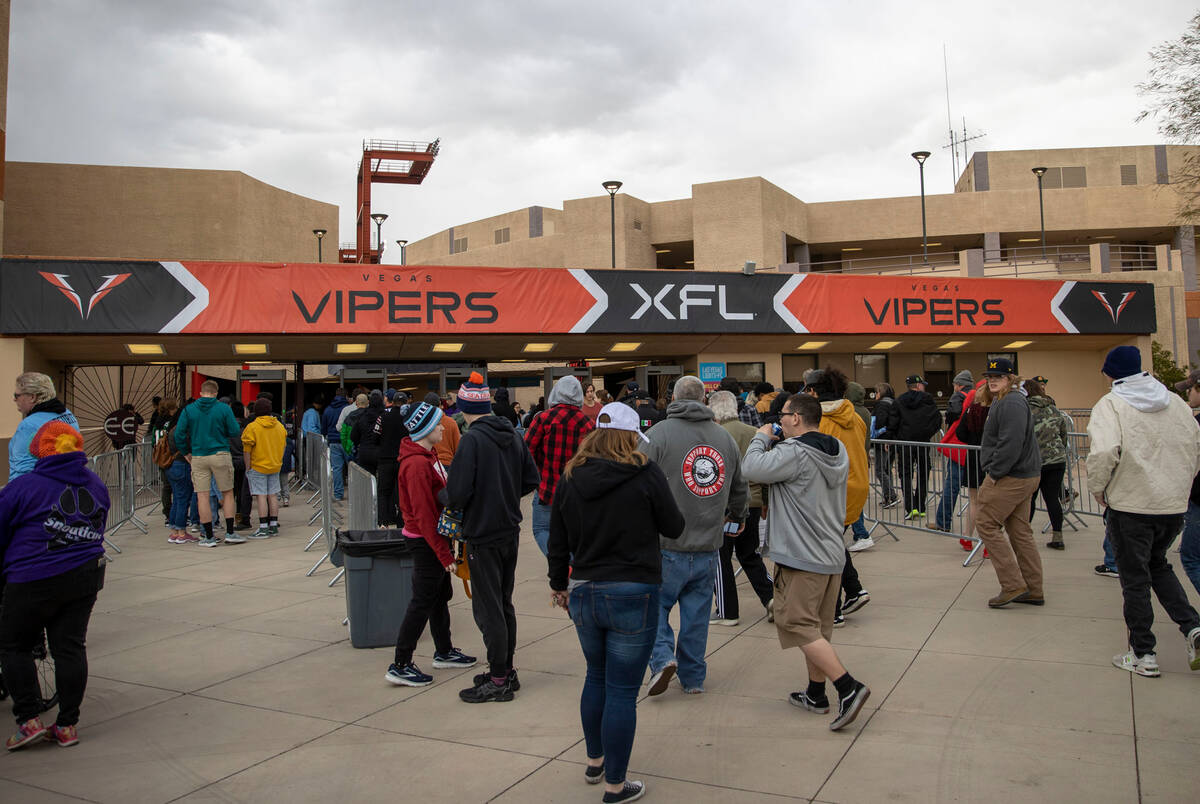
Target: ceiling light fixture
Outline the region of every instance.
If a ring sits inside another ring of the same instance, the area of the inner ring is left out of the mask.
[[[547,353],[552,351],[555,347],[555,343],[549,342],[531,342],[525,344],[521,351],[528,353]]]
[[[863,251],[863,247],[847,247],[840,250],[843,252],[858,252]]]
[[[798,350],[810,350],[819,349],[829,344],[829,341],[807,341],[795,348]]]
[[[124,344],[130,355],[165,355],[165,348],[159,344],[131,344]]]
[[[894,341],[884,340],[877,343],[870,347],[871,349],[884,350],[892,349],[900,344],[900,341]]]
[[[612,345],[608,351],[613,352],[633,352],[638,350],[641,346],[643,342],[617,342]]]
[[[1040,243],[1040,238],[1021,238],[1016,242],[1023,243]]]
[[[465,345],[462,343],[442,342],[444,343],[433,343],[431,351],[438,353],[452,353],[461,352]]]
[[[362,343],[337,343],[334,351],[338,354],[365,354],[368,350],[368,344]]]
[[[235,354],[243,355],[252,354],[268,354],[269,350],[268,345],[264,343],[236,343],[232,345]]]
[[[956,349],[966,345],[969,342],[965,340],[953,340],[945,343],[937,348],[942,349]]]
[[[1017,340],[1007,344],[1001,348],[1008,349],[1019,349],[1028,346],[1034,342],[1030,340]]]

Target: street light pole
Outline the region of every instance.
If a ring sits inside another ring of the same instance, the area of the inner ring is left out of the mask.
[[[406,257],[406,246],[408,241],[404,239],[399,239],[395,241],[401,250],[401,266],[407,266]]]
[[[928,261],[928,248],[927,225],[924,182],[923,175],[923,168],[925,160],[931,155],[929,151],[918,151],[910,154],[917,162],[919,166],[920,180],[921,206],[922,230],[923,252],[923,260],[927,265]]]
[[[606,191],[610,194],[610,219],[611,241],[611,267],[615,269],[615,194],[621,187],[623,183],[617,180],[606,180],[602,185]]]
[[[1038,187],[1039,205],[1040,230],[1042,254],[1044,259],[1046,256],[1046,245],[1044,215],[1043,190],[1043,177],[1049,168],[1043,167],[1035,167],[1031,169],[1037,178]]]
[[[316,236],[318,245],[318,263],[322,263],[322,244],[323,238],[327,233],[327,229],[313,229],[312,232]]]
[[[382,238],[381,229],[383,223],[389,216],[385,213],[372,213],[371,218],[376,223],[377,229],[377,248],[378,250],[376,262],[377,264],[382,262],[382,255],[384,251],[384,242]]]

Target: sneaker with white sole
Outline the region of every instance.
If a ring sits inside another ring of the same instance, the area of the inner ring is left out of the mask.
[[[709,624],[729,627],[733,627],[739,625],[741,619],[737,618],[719,618],[713,615],[710,619]]]
[[[841,614],[836,614],[833,623],[833,628],[840,628],[845,626],[846,622],[845,617]]]
[[[861,539],[855,539],[851,545],[847,548],[849,552],[858,552],[867,550],[876,546],[872,537],[869,536]]]
[[[196,543],[199,547],[212,548],[223,543],[220,539],[213,537],[205,537],[199,539]]]
[[[1129,671],[1141,676],[1153,678],[1161,676],[1156,654],[1148,653],[1138,657],[1132,649],[1124,654],[1113,657],[1113,663],[1117,668]]]
[[[621,791],[616,793],[606,792],[602,799],[603,804],[620,804],[624,802],[631,802],[640,799],[644,796],[646,789],[645,783],[641,781],[627,781],[623,782],[623,787]]]
[[[652,675],[649,682],[648,693],[651,696],[656,696],[665,692],[668,687],[669,683],[676,673],[677,667],[676,662],[671,662]]]
[[[466,655],[456,648],[453,648],[445,654],[435,652],[432,664],[435,669],[448,669],[473,667],[478,662],[476,657]]]
[[[390,665],[384,678],[387,682],[397,686],[404,686],[421,687],[429,685],[434,681],[433,677],[422,672],[414,663],[410,662],[403,668],[394,663]]]
[[[271,535],[269,527],[265,525],[260,525],[258,529],[246,534],[246,539],[261,540],[268,539]]]
[[[1119,573],[1116,569],[1107,567],[1106,565],[1101,564],[1094,567],[1094,573],[1099,576],[1115,579],[1119,578]]]
[[[807,691],[792,692],[789,696],[789,702],[793,705],[818,714],[827,714],[830,710],[828,699],[820,700],[814,699],[808,695]]]
[[[854,691],[839,701],[839,714],[830,725],[830,730],[837,731],[853,722],[870,695],[870,690],[866,685],[856,681]]]
[[[224,536],[224,543],[229,544],[242,544],[246,543],[246,538],[234,532],[227,532]]]
[[[1186,637],[1187,647],[1187,655],[1189,666],[1192,671],[1200,671],[1200,627],[1191,629]]]
[[[865,606],[870,600],[869,592],[863,588],[857,595],[849,596],[844,600],[842,607],[842,615],[851,614]]]

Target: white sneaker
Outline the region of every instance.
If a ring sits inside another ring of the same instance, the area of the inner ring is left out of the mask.
[[[1191,629],[1186,638],[1187,646],[1187,655],[1190,669],[1194,671],[1200,671],[1200,627]]]
[[[1152,653],[1143,654],[1140,658],[1131,650],[1124,654],[1113,657],[1113,664],[1117,667],[1145,677],[1160,677],[1160,672],[1156,654]]]
[[[709,624],[723,626],[731,627],[739,625],[740,621],[738,618],[718,618],[714,616],[710,618]]]
[[[872,548],[876,545],[872,537],[868,537],[864,539],[855,539],[847,549],[850,552],[858,552],[867,550]]]
[[[774,598],[770,599],[766,605],[767,613],[767,620],[770,624],[775,622],[774,604]]]
[[[665,692],[668,687],[670,680],[674,677],[677,667],[676,662],[670,662],[661,670],[651,676],[648,687],[648,695],[655,696]]]

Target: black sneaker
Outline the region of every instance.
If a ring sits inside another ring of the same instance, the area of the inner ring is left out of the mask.
[[[603,781],[604,777],[604,764],[596,767],[588,766],[585,769],[585,781],[589,784],[598,784]]]
[[[411,662],[402,668],[394,663],[390,665],[385,675],[385,680],[392,684],[399,686],[412,686],[417,687],[426,686],[433,683],[433,677],[422,672],[414,663]]]
[[[445,654],[435,653],[433,659],[432,666],[437,669],[443,669],[466,668],[474,666],[477,662],[476,657],[465,655],[458,648],[453,648]]]
[[[846,622],[844,616],[840,613],[835,615],[833,623],[833,628],[839,628],[844,626]]]
[[[498,686],[489,677],[483,684],[459,691],[460,700],[469,703],[502,702],[508,702],[514,700],[514,694],[511,686],[507,681]]]
[[[898,497],[883,502],[883,508],[888,509],[896,507],[900,501]]]
[[[508,684],[513,692],[519,691],[521,686],[515,669],[509,672],[508,679]],[[490,680],[490,673],[485,672],[474,675],[473,679],[473,686],[478,687]]]
[[[839,714],[830,725],[830,730],[837,731],[853,722],[864,704],[869,697],[870,691],[866,685],[856,681],[854,690],[847,696],[839,701]]]
[[[1102,577],[1106,577],[1115,579],[1119,578],[1118,570],[1110,568],[1103,564],[1094,566],[1094,570],[1095,574]]]
[[[603,797],[602,801],[606,804],[614,804],[618,802],[631,802],[640,799],[645,793],[646,787],[643,781],[625,781],[622,791],[616,793],[606,792]]]
[[[852,596],[848,596],[844,601],[842,607],[842,614],[848,614],[853,613],[863,607],[871,600],[868,591],[864,589],[857,594]]]
[[[820,714],[827,714],[830,708],[829,703],[827,698],[817,699],[811,698],[806,691],[793,692],[789,696],[789,701],[792,705]]]

